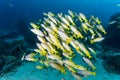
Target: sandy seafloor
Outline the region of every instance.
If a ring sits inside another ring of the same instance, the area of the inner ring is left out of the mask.
[[[35,68],[35,67],[37,64],[33,62],[22,62],[24,63],[20,66],[16,68],[18,69],[14,72],[10,72],[6,74],[2,77],[1,76],[0,80],[78,80],[76,79],[75,79],[68,71],[66,75],[62,74],[58,71],[54,69],[49,68],[47,69],[42,69],[40,70]],[[102,65],[100,64],[102,64],[101,60],[97,59],[96,63],[95,61],[95,66],[97,67],[96,72],[96,76],[89,76],[81,79],[84,80],[120,80],[120,75],[116,75],[116,74],[109,73],[105,70],[104,69]],[[80,58],[76,59],[77,60]]]

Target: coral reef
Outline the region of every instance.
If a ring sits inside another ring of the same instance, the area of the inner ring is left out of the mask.
[[[18,67],[16,66],[20,66],[22,63],[21,58],[23,54],[23,53],[22,49],[23,50],[27,52],[27,49],[26,49],[28,46],[27,42],[24,40],[23,36],[21,36],[17,33],[13,32],[5,35],[1,35],[0,38],[0,46],[1,44],[0,49],[0,56],[1,54],[0,59],[0,76],[4,76],[4,74],[14,70]]]
[[[110,58],[106,61],[104,61],[103,65],[106,70],[111,73],[120,74],[120,68],[119,70],[120,66],[120,54],[119,56],[120,53],[113,53],[117,55],[113,56],[107,56]]]
[[[32,45],[32,48],[37,47],[32,44],[37,41],[38,41],[34,34],[32,34],[32,33],[28,28],[26,21],[24,19],[20,19],[15,26],[16,31],[15,29],[15,31],[7,32],[0,33],[0,56],[1,54],[0,59],[0,76],[4,76],[4,74],[11,72],[14,70],[18,70],[16,68],[21,65],[23,61],[21,61],[21,56],[22,58],[23,54],[25,54],[29,53],[29,47],[30,49]]]
[[[120,64],[120,50],[118,49],[107,47],[102,48],[104,49],[104,51],[98,54],[97,55],[98,58],[102,60],[102,63],[104,68],[107,72],[116,74],[120,74],[120,68],[119,70]],[[102,54],[101,55],[101,53],[102,53]]]
[[[98,54],[97,57],[101,59],[103,62],[103,66],[105,70],[111,73],[118,74],[120,74],[120,68],[119,70],[120,65],[119,61],[120,63],[120,34],[119,36],[120,32],[120,12],[116,12],[118,13],[113,14],[110,19],[108,25],[106,29],[107,33],[106,38],[103,43],[102,45],[103,45],[102,51],[103,49],[102,54]]]
[[[37,37],[39,41],[36,44],[38,48],[37,49],[33,49],[33,52],[29,54],[24,57],[25,60],[38,62],[41,64],[35,67],[41,69],[49,67],[55,68],[56,69],[64,74],[68,71],[71,72],[72,75],[79,80],[81,80],[82,75],[83,76],[96,75],[96,74],[94,71],[96,68],[93,63],[92,60],[93,57],[96,53],[94,49],[91,47],[96,43],[101,41],[104,40],[103,34],[104,36],[106,33],[106,32],[101,24],[101,22],[97,17],[91,16],[90,19],[87,19],[85,15],[82,13],[77,14],[69,10],[68,9],[68,14],[58,13],[59,14],[54,14],[50,12],[46,13],[42,13],[46,16],[43,21],[41,20],[40,20],[36,23],[31,22],[30,24],[33,28],[31,30]],[[79,61],[75,62],[74,60],[78,55],[80,59],[80,64]]]

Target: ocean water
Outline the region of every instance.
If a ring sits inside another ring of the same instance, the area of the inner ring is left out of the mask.
[[[101,21],[105,29],[109,26],[109,22],[111,18],[112,15],[116,13],[120,13],[120,0],[0,0],[0,47],[1,45],[0,49],[0,58],[2,58],[0,61],[0,76],[1,74],[0,80],[78,80],[71,75],[69,73],[65,75],[62,74],[56,70],[51,70],[51,68],[43,70],[37,70],[34,66],[38,63],[33,63],[25,61],[21,62],[23,61],[20,60],[23,55],[24,55],[25,51],[28,55],[29,50],[27,53],[26,51],[28,50],[28,45],[30,50],[30,48],[35,48],[33,47],[36,43],[34,42],[37,40],[32,40],[32,37],[35,38],[33,34],[31,34],[31,32],[29,28],[30,26],[30,22],[36,22],[40,19],[44,20],[42,19],[44,18],[43,13],[46,12],[51,12],[55,14],[60,13],[68,14],[68,10],[70,10],[77,13],[83,13],[88,19],[92,15],[99,18]],[[110,72],[111,67],[116,65],[120,60],[119,59],[115,59],[113,60],[118,60],[115,64],[111,65],[110,64],[105,66],[104,65],[111,61],[108,57],[102,55],[97,57],[99,57],[99,59],[97,59],[98,63],[95,63],[97,69],[96,72],[97,72],[96,76],[89,76],[82,79],[85,80],[119,80],[120,77],[120,64],[116,66],[119,66],[117,69],[119,69],[117,73],[116,69],[117,68],[113,68]],[[114,35],[110,34],[104,39],[108,40],[107,39],[111,42],[106,42],[102,44],[102,49],[100,44],[97,45],[97,50],[94,50],[100,54],[104,52],[107,53],[104,55],[108,55],[109,48],[111,52],[112,53],[109,55],[111,59],[115,55],[119,56],[120,50],[119,45],[114,45],[114,42],[112,44],[112,40],[116,43],[120,44],[119,39],[120,41],[120,36],[118,35],[113,38],[113,36],[120,33],[119,29],[117,29],[117,32],[113,31]],[[13,62],[12,61],[16,62],[21,65],[11,64],[9,64]],[[16,66],[13,70],[11,65]],[[7,56],[11,56],[9,58],[11,58],[10,61],[7,57]],[[7,62],[1,60],[4,58]],[[76,61],[80,59],[79,58],[74,60]],[[106,58],[108,61],[104,62]],[[10,68],[6,68],[6,66],[9,67],[10,65]],[[114,28],[109,29],[112,30],[114,30]],[[24,41],[19,43],[19,41],[22,41],[22,40]],[[111,44],[111,45],[107,46],[107,44]],[[19,47],[19,45],[22,45],[22,47]],[[15,44],[12,43],[15,41]],[[19,61],[17,58],[20,58]],[[114,71],[116,72],[112,72],[112,70]],[[3,72],[1,71],[5,71],[5,73]],[[115,53],[116,54],[111,54],[113,53]],[[117,16],[120,17],[120,15]],[[24,42],[25,39],[25,44]],[[12,49],[10,48],[13,47]],[[22,54],[17,54],[20,53]],[[102,58],[100,57],[103,56]]]
[[[21,20],[25,20],[28,25],[29,25],[29,22],[32,21],[42,18],[43,18],[43,12],[47,12],[50,11],[54,13],[62,12],[67,13],[67,10],[71,10],[75,12],[81,12],[85,14],[85,15],[89,17],[91,15],[97,16],[102,20],[103,24],[107,25],[109,18],[113,13],[119,12],[120,8],[120,7],[116,5],[120,4],[120,1],[118,0],[112,1],[114,0],[103,0],[99,1],[93,0],[75,0],[77,1],[70,0],[62,1],[64,0],[59,0],[55,1],[51,0],[45,1],[47,0],[30,0],[32,1],[26,0],[8,0],[1,0],[0,3],[1,7],[0,5],[0,28],[1,32],[7,31],[11,31],[17,28],[17,23]]]

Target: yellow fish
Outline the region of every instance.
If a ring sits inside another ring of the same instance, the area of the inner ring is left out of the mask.
[[[71,16],[67,15],[66,16],[67,20],[71,23],[73,24],[71,25],[75,25],[75,24]]]
[[[96,34],[98,37],[102,37],[102,36],[96,29],[95,32],[96,30]],[[93,38],[92,37],[92,39],[93,39]]]
[[[49,32],[49,36],[54,44],[59,48],[60,48],[60,44],[58,38],[52,34],[50,33]]]
[[[70,30],[70,27],[66,25],[66,24],[61,22],[61,27],[65,29]]]
[[[71,67],[72,66],[66,65],[64,66],[68,68],[67,69],[71,71],[72,73],[76,73],[76,70]]]
[[[40,54],[40,56],[45,56],[46,54],[46,53],[39,49],[34,49],[35,52]]]
[[[67,60],[63,60],[63,61],[65,64],[70,66],[74,68],[77,68],[77,66],[73,61],[69,60],[65,59]]]
[[[84,57],[83,56],[83,60],[91,67],[92,67],[93,70],[97,68],[93,65],[93,64],[88,58]]]
[[[45,36],[45,38],[48,42],[53,43],[53,42],[49,36]]]
[[[58,38],[59,37],[54,36],[53,34],[49,33],[49,36],[54,44],[55,46],[56,44],[57,48],[63,49],[63,47],[62,47]]]
[[[87,17],[82,13],[79,13],[79,15],[81,18],[82,19],[86,22],[89,21],[85,18]]]
[[[90,40],[90,43],[93,44],[93,43],[102,41],[106,38],[102,37],[100,37]]]
[[[78,45],[76,44],[74,40],[73,40],[69,43],[78,51],[80,49]]]
[[[70,25],[70,29],[76,34],[78,38],[84,38],[84,37],[74,26]]]
[[[48,55],[47,58],[54,60],[61,60],[62,59],[59,55],[51,54],[52,55]]]
[[[59,52],[57,51],[56,51],[54,47],[53,47],[51,43],[47,42],[46,44],[50,47],[50,53],[54,54],[52,53],[56,54]]]
[[[70,25],[69,21],[65,18],[63,17],[61,17],[61,19],[68,27]]]
[[[83,43],[76,41],[74,42],[79,46],[80,50],[84,52],[88,58],[89,58],[93,57],[91,56],[89,51],[88,51]]]
[[[49,27],[44,27],[45,30],[49,33],[54,34],[54,36],[57,36],[55,32],[56,31],[54,31]]]
[[[53,22],[56,24],[57,24],[57,20],[56,22],[55,18],[53,18],[48,12],[48,18]]]
[[[51,12],[48,12],[49,15],[54,16],[56,15]]]
[[[85,77],[86,77],[90,75],[94,75],[95,77],[96,73],[97,72],[93,72],[85,70],[81,70],[77,72],[79,76],[80,75],[81,75]]]
[[[88,29],[92,35],[93,36],[95,36],[96,35],[93,29],[89,28],[91,29]]]
[[[89,30],[87,25],[85,23],[81,23],[81,25],[83,28],[84,29],[88,31]]]
[[[45,56],[47,52],[46,51],[44,48],[45,47],[42,47],[40,43],[36,43],[37,47],[44,53]]]
[[[60,30],[58,30],[58,33],[62,40],[66,42],[68,44],[72,41],[72,37],[71,39],[67,34]]]
[[[30,61],[37,61],[37,59],[33,58],[36,54],[35,53],[32,53],[28,54],[26,57],[25,55],[25,60]]]
[[[95,17],[95,21],[99,24],[101,24],[101,22],[98,17],[96,19]]]
[[[73,52],[74,51],[72,51],[70,46],[64,42],[62,42],[62,44],[65,49],[66,50],[70,52],[71,55]]]
[[[74,13],[70,10],[68,10],[69,15],[73,18],[75,17]]]
[[[57,26],[52,22],[50,20],[50,25],[53,31],[54,30],[56,32],[58,32]]]
[[[42,25],[47,25],[49,24],[50,20],[49,18],[44,18],[44,21]],[[44,26],[42,26],[42,27],[43,27]]]
[[[38,28],[40,27],[35,24],[31,22],[30,25],[35,29],[40,29]]]
[[[43,69],[45,67],[43,66],[36,66],[37,69]]]
[[[55,62],[50,62],[50,66],[51,66],[56,69],[60,71],[64,74],[66,73],[64,67],[59,64]]]
[[[77,49],[77,54],[78,52],[81,56],[85,56],[82,51],[78,50]]]
[[[31,31],[37,35],[44,37],[44,33],[38,29],[31,29]]]
[[[105,34],[107,34],[107,33],[103,27],[102,25],[98,25],[96,26],[98,30],[99,30]]]
[[[89,51],[90,51],[95,54],[97,53],[92,49],[93,48],[88,47]]]
[[[50,47],[45,43],[40,43],[41,46],[48,51],[50,51]]]
[[[78,80],[82,80],[78,74],[72,73],[73,76]]]
[[[87,70],[87,69],[80,65],[77,65],[76,69],[81,70]]]
[[[46,39],[45,41],[44,37],[37,35],[38,40],[42,43],[46,43]]]
[[[63,52],[62,55],[69,59],[70,60],[72,60],[73,56],[68,53]]]

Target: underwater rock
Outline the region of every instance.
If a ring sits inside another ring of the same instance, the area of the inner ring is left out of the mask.
[[[5,60],[6,60],[5,63],[6,64],[12,63],[18,59],[14,56],[7,56]]]
[[[19,34],[16,32],[11,32],[7,33],[2,33],[0,36],[0,40],[12,39],[18,36]]]
[[[7,73],[11,71],[11,73],[14,68],[15,70],[17,66],[20,66],[22,61],[21,62],[21,58],[24,53],[24,50],[27,54],[28,51],[27,50],[29,47],[28,43],[25,41],[23,36],[19,36],[17,33],[15,34],[10,33],[10,34],[0,36],[0,46],[1,44],[0,49],[0,55],[3,55],[1,56],[0,57],[0,76],[5,75],[3,74]]]
[[[30,45],[32,45],[37,41],[37,37],[36,39],[35,34],[32,33],[29,29],[30,26],[28,25],[27,20],[23,19],[19,19],[16,25],[18,34],[22,35],[23,36],[25,41]]]
[[[1,71],[5,63],[4,56],[0,56],[0,71]]]
[[[109,60],[104,61],[103,64],[104,69],[105,69],[109,72],[111,73],[120,74],[120,53],[116,53],[116,55],[115,56],[111,56],[109,59]],[[117,54],[118,54],[118,55],[117,56]]]
[[[0,54],[7,56],[16,56],[18,59],[20,57],[21,53],[20,47],[21,48],[25,50],[28,46],[27,42],[24,40],[22,36],[15,36],[15,38],[9,38],[11,39],[6,38],[2,38],[0,41],[0,46],[1,44],[0,49],[1,53]]]
[[[12,70],[14,66],[14,68],[17,68],[15,67],[19,65],[15,65],[21,62],[18,60],[17,59],[15,56],[6,56],[2,55],[4,56],[0,56],[0,76],[2,76],[2,74],[6,73]]]
[[[103,67],[107,72],[116,74],[120,74],[120,50],[108,47],[104,47],[104,52],[102,52],[98,54],[97,53],[97,58],[98,58],[103,61],[102,62]]]
[[[4,40],[1,42],[5,41],[5,43],[9,43],[10,44],[15,41],[25,40],[23,39],[25,38],[21,35],[20,35],[16,32],[11,32],[7,34],[5,34],[0,36],[0,40]]]
[[[3,66],[2,70],[0,72],[0,76],[2,76],[6,73],[11,72],[9,71],[13,72],[11,71],[16,70],[17,66],[21,65],[21,62],[17,60],[17,61],[11,63]]]
[[[24,40],[24,37],[22,36],[15,36],[17,37],[5,39],[5,42],[10,44],[11,43],[16,42],[14,41],[19,41]]]
[[[120,12],[113,14],[110,19],[110,20],[106,29],[107,33],[106,38],[104,42],[105,45],[111,47],[115,48],[120,49],[119,44],[120,46],[120,41],[119,43],[120,39],[120,35],[117,34],[120,34]]]

